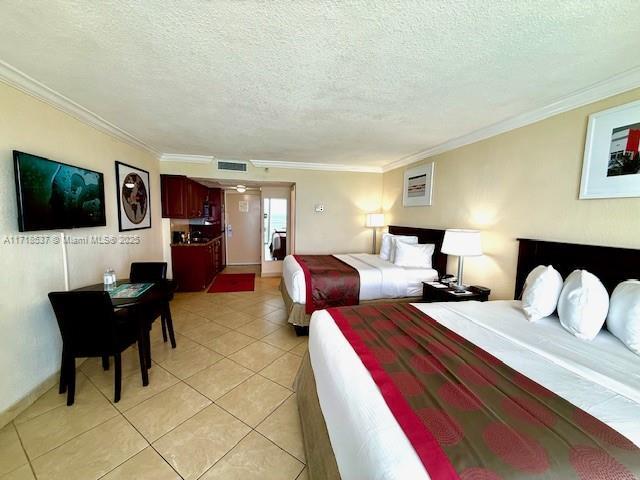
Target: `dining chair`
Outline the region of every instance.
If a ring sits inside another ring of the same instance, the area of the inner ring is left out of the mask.
[[[108,369],[108,358],[113,355],[115,368],[114,389],[114,404],[120,400],[121,392],[121,353],[137,342],[143,385],[148,384],[148,375],[146,367],[144,345],[141,340],[140,326],[127,309],[114,310],[108,291],[72,291],[70,292],[50,292],[48,296],[56,316],[63,342],[59,393],[67,393],[67,405],[74,405],[76,378],[75,359],[85,357],[101,357],[103,361],[103,368]]]
[[[156,282],[166,280],[167,274],[167,262],[131,262],[129,280],[132,282]],[[167,342],[167,332],[173,349],[176,348],[176,343],[169,302],[173,299],[173,291],[168,290],[166,301],[160,308],[152,310],[149,314],[151,323],[159,316],[161,320],[162,333],[164,342]]]

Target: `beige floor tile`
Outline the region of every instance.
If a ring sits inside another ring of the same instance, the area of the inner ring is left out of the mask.
[[[191,329],[183,330],[183,335],[198,343],[203,345],[229,332],[231,329],[211,321],[206,324]]]
[[[185,480],[194,480],[199,477],[238,443],[244,437],[251,431],[249,427],[216,405],[210,405],[188,420],[155,442],[153,446],[175,469]]]
[[[231,312],[220,316],[215,319],[215,322],[219,324],[229,328],[236,329],[241,327],[255,320],[255,317],[245,313],[237,311],[231,311]]]
[[[139,479],[162,480],[181,480],[181,478],[152,447],[147,447],[139,453],[125,462],[121,465],[104,476],[101,480],[128,480]]]
[[[292,395],[255,429],[302,462],[306,462],[299,414],[295,395]]]
[[[141,376],[136,374],[123,378],[122,383],[121,400],[117,403],[113,403],[113,386],[100,386],[98,387],[117,409],[122,412],[131,408],[174,385],[179,382],[178,378],[168,372],[155,363],[154,366],[148,371],[149,377],[149,384],[143,388]]]
[[[228,359],[224,359],[186,379],[185,382],[210,399],[215,400],[228,392],[253,375],[252,371]]]
[[[265,303],[283,310],[285,309],[285,304],[281,296],[276,297],[274,298],[270,296],[268,296],[272,298],[265,298]]]
[[[146,447],[148,443],[122,416],[118,416],[86,432],[33,461],[32,465],[39,480],[90,480],[99,478]]]
[[[69,407],[64,404],[16,426],[24,447],[31,460],[55,448],[74,437],[117,415],[117,411],[92,383],[85,378],[80,385],[77,385],[74,405]],[[82,374],[78,373],[77,377],[81,378]],[[66,394],[60,396],[66,398]]]
[[[234,313],[234,310],[225,304],[213,304],[209,303],[210,307],[207,311],[201,311],[200,314],[206,318],[212,321],[217,321],[217,319],[223,316],[228,315]]]
[[[229,331],[229,332],[203,344],[207,347],[225,356],[227,356],[243,348],[256,341],[255,338],[245,335],[236,331]]]
[[[237,331],[249,336],[259,339],[279,329],[282,326],[269,321],[264,318],[260,318],[249,323],[237,329]]]
[[[266,343],[258,341],[229,356],[230,359],[256,372],[260,371],[262,369],[284,354],[284,351]]]
[[[309,480],[308,467],[305,467],[296,480]]]
[[[278,309],[264,316],[263,318],[273,323],[292,328],[288,321],[288,315],[286,311],[281,309]]]
[[[289,389],[293,389],[293,384],[300,366],[302,358],[296,355],[289,353],[287,353],[260,371],[260,374],[281,385]]]
[[[209,366],[222,359],[223,356],[199,344],[194,344],[186,348],[179,346],[168,353],[163,361],[159,362],[160,366],[179,378],[184,379]]]
[[[302,357],[306,354],[306,353],[308,349],[308,337],[303,337],[303,341],[295,347],[289,351],[289,352]]]
[[[289,350],[293,348],[304,341],[304,337],[300,337],[296,335],[294,328],[290,326],[287,326],[275,331],[262,339],[262,341],[268,343],[284,350]]]
[[[14,470],[23,465],[28,463],[28,461],[13,423],[9,423],[0,430],[0,476]]]
[[[216,403],[235,416],[249,425],[254,427],[258,424],[279,406],[287,397],[291,395],[291,391],[263,377],[257,375],[250,378],[217,400]]]
[[[242,312],[255,317],[260,318],[278,310],[278,307],[264,303],[258,303],[253,305],[252,305],[242,309]]]
[[[181,315],[173,318],[174,331],[182,333],[184,331],[198,327],[206,325],[211,322],[211,320],[201,315],[196,314],[188,311],[185,315]]]
[[[10,472],[0,476],[0,480],[35,480],[32,470],[29,463]]]
[[[177,351],[187,349],[198,344],[187,337],[180,334],[176,333],[176,348],[174,349],[169,342],[155,341],[151,343],[151,357],[154,362],[159,363],[165,360],[169,356],[173,354]]]
[[[202,480],[294,480],[302,470],[304,465],[256,432],[251,432],[229,453],[202,476]]]
[[[36,401],[23,411],[14,419],[14,423],[17,425],[42,414],[66,403],[66,395],[60,395],[58,392],[59,386],[56,380],[56,385],[50,389],[40,397]],[[76,378],[77,383],[76,388],[78,390],[82,382],[88,381],[84,375],[78,374]]]
[[[113,357],[109,358],[110,366],[109,370],[103,370],[102,366],[102,362],[100,358],[89,358],[80,366],[80,370],[85,374],[91,378],[96,377],[102,377],[106,381],[111,381],[113,385],[114,376]],[[140,373],[140,367],[138,351],[137,349],[130,347],[121,353],[121,359],[122,375],[127,376],[136,372]]]
[[[123,413],[127,418],[144,436],[151,443],[210,404],[211,401],[184,383],[179,383]]]

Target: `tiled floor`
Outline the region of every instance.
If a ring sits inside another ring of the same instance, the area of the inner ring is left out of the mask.
[[[65,405],[65,395],[57,395],[57,385],[0,431],[0,480],[45,479],[49,480],[132,479],[223,479],[227,480],[276,479],[291,480],[307,478],[297,407],[292,384],[306,346],[306,338],[296,337],[291,327],[286,324],[282,301],[278,289],[279,279],[256,277],[256,292],[221,294],[193,293],[178,294],[172,305],[178,348],[174,350],[163,343],[157,321],[152,332],[152,364],[149,387],[141,387],[137,352],[131,348],[123,357],[123,386],[121,402],[113,404],[113,371],[104,372],[98,359],[89,359],[78,368],[76,402],[71,408]]]

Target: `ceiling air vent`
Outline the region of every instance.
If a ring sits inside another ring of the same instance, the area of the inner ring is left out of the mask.
[[[218,166],[218,170],[224,170],[240,172],[247,172],[247,165],[245,162],[241,162],[227,161],[219,160],[217,164]]]

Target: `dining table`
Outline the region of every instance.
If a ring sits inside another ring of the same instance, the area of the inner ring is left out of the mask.
[[[177,281],[170,279],[166,279],[150,282],[138,282],[152,284],[149,288],[136,297],[123,297],[117,298],[111,297],[111,301],[115,309],[128,309],[131,313],[130,317],[137,321],[139,344],[145,349],[139,351],[141,364],[146,366],[143,372],[143,386],[147,386],[149,382],[147,369],[151,368],[151,357],[149,331],[151,324],[156,319],[150,319],[142,312],[149,311],[158,311],[165,315],[168,322],[172,323],[169,303],[177,289]],[[120,279],[108,286],[101,283],[80,287],[71,291],[105,291],[112,292],[121,285],[131,283],[128,279]],[[168,329],[172,348],[177,348],[173,329]],[[108,368],[109,362],[108,358],[103,358],[103,367]]]

